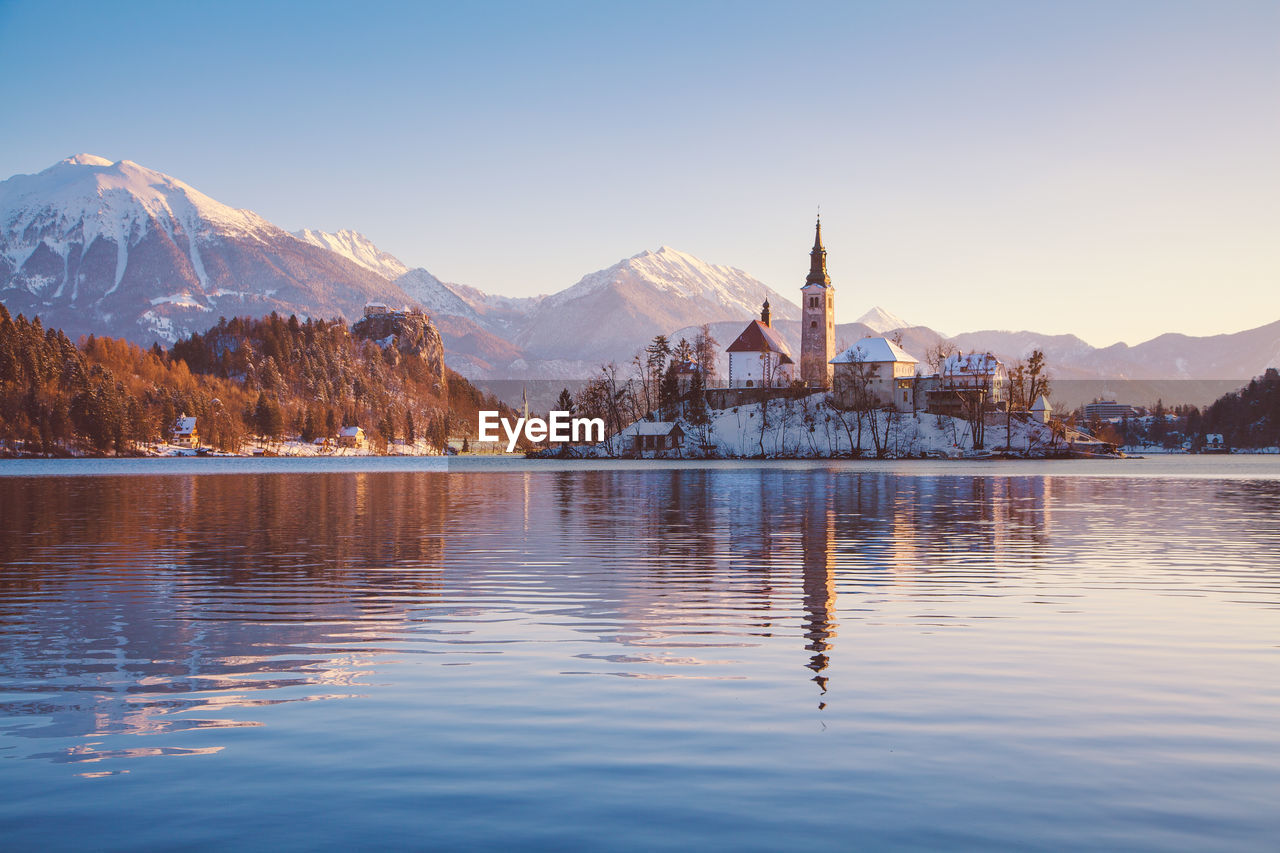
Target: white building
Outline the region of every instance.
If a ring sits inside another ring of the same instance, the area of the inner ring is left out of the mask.
[[[857,406],[859,394],[866,392],[877,406],[892,406],[900,411],[912,411],[914,407],[913,394],[913,383],[919,361],[894,343],[883,337],[868,337],[860,341],[833,358],[833,396],[837,405],[844,407]]]
[[[339,447],[363,448],[367,439],[362,428],[358,426],[345,426],[339,431],[338,440]]]
[[[763,305],[760,320],[753,320],[726,350],[729,359],[728,384],[730,388],[783,387],[791,386],[794,376],[794,362],[783,340],[771,326],[769,303],[766,299]]]
[[[948,357],[943,363],[940,370],[940,382],[942,391],[983,392],[984,402],[988,406],[1007,397],[1007,373],[1003,364],[992,353],[971,353],[966,355],[956,354]]]
[[[173,444],[196,448],[199,444],[199,436],[196,417],[183,414],[175,420],[173,435]]]
[[[1042,423],[1047,424],[1051,417],[1051,408],[1047,399],[1044,395],[1040,395],[1031,408],[1031,416],[1033,420]]]

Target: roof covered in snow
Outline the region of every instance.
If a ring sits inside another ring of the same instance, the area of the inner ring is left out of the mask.
[[[1031,408],[1032,411],[1045,411],[1050,409],[1050,405],[1045,395],[1040,395]]]
[[[175,426],[175,434],[182,436],[187,436],[195,434],[197,418],[193,416],[182,416],[176,419]]]
[[[956,354],[950,356],[942,363],[941,370],[942,375],[987,375],[996,373],[1001,367],[999,360],[990,353],[971,353],[966,355]]]
[[[677,430],[683,432],[675,422],[662,422],[638,421],[628,426],[622,433],[623,435],[656,436],[667,436]]]
[[[895,343],[883,337],[867,337],[830,360],[832,364],[851,363],[868,363],[889,362],[918,363],[917,359],[912,356]]]
[[[792,363],[792,359],[785,343],[776,331],[759,320],[753,320],[725,351],[729,353],[740,352],[751,352],[756,353],[771,352],[782,355],[781,364]]]
[[[363,432],[361,428],[357,426],[347,426],[342,428],[339,433],[339,437],[360,437]]]

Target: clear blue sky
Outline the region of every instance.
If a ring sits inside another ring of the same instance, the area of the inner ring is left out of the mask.
[[[805,276],[815,206],[821,204],[841,322],[875,304],[948,332],[999,327],[1077,333],[1095,345],[1142,340],[1165,330],[1208,335],[1280,320],[1280,2],[911,2],[149,3],[0,2],[0,173],[33,172],[81,151],[158,168],[233,206],[252,209],[285,228],[359,229],[388,251],[443,278],[510,295],[554,291],[624,257],[665,244],[747,271],[786,293],[796,291]]]

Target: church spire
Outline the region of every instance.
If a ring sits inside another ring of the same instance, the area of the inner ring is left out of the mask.
[[[806,284],[817,284],[830,287],[831,282],[826,267],[826,251],[822,244],[821,235],[821,224],[820,216],[817,220],[814,245],[811,251],[811,268],[806,280]]]

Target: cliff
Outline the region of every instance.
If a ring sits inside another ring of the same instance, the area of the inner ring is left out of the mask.
[[[388,312],[366,316],[351,326],[354,337],[372,341],[381,346],[393,366],[397,366],[407,359],[418,359],[422,361],[428,374],[443,387],[445,383],[444,347],[440,333],[426,314],[418,312]]]

